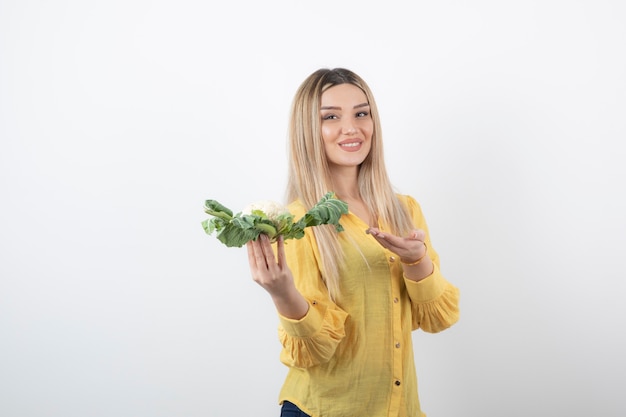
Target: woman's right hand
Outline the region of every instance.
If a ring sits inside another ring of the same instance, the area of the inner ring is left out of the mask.
[[[276,256],[275,256],[268,235],[262,234],[254,241],[248,241],[247,246],[249,265],[253,280],[266,290],[270,294],[279,313],[284,316],[291,319],[299,319],[303,317],[308,310],[309,305],[305,298],[299,293],[295,286],[292,274],[287,264],[285,255],[283,238],[279,237],[277,244]]]

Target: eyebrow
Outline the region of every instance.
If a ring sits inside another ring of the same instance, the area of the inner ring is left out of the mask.
[[[332,106],[323,106],[319,109],[322,110],[340,110],[341,108],[342,107]],[[353,107],[353,109],[356,109],[365,107],[369,107],[369,103],[365,102],[365,103],[360,104]]]

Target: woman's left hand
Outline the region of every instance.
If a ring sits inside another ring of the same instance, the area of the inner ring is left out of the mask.
[[[365,232],[371,235],[384,247],[399,256],[402,262],[407,263],[411,263],[419,259],[425,254],[426,249],[425,242],[426,234],[424,230],[418,229],[411,232],[408,237],[401,237],[382,232],[377,228],[370,228]]]
[[[422,279],[431,274],[433,270],[433,266],[431,261],[427,255],[427,247],[425,242],[426,234],[425,230],[417,229],[413,231],[406,237],[401,237],[388,233],[382,232],[377,228],[369,228],[366,232],[374,237],[374,238],[380,245],[399,256],[400,260],[403,264],[405,274],[409,279],[418,280]]]

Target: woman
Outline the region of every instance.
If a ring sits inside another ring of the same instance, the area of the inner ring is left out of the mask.
[[[345,231],[337,233],[333,225],[306,228],[305,237],[285,244],[281,239],[273,247],[265,235],[246,244],[252,278],[269,293],[276,307],[280,319],[279,336],[282,344],[281,361],[290,368],[279,397],[283,416],[339,417],[424,416],[419,404],[411,332],[419,328],[432,333],[446,329],[458,320],[458,290],[443,277],[439,269],[439,258],[431,244],[427,226],[419,205],[412,197],[395,193],[386,172],[383,155],[380,121],[374,98],[367,84],[356,74],[344,68],[317,70],[301,84],[294,98],[290,123],[290,159],[287,196],[291,213],[298,219],[327,192],[331,191],[348,204],[349,212],[339,220]]]

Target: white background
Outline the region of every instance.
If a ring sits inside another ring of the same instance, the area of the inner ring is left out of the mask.
[[[156,1],[0,0],[0,414],[4,417],[123,417],[278,416],[277,396],[286,370],[279,362],[275,312],[267,294],[250,279],[244,249],[227,248],[201,230],[203,200],[213,198],[236,210],[257,199],[282,200],[286,176],[286,137],[289,106],[295,89],[308,74],[321,67],[346,66],[364,77],[375,93],[382,116],[386,156],[392,180],[399,191],[413,195],[423,206],[446,277],[461,289],[462,320],[445,333],[414,335],[422,404],[429,417],[625,416],[625,259],[626,4],[617,0],[435,1]]]

